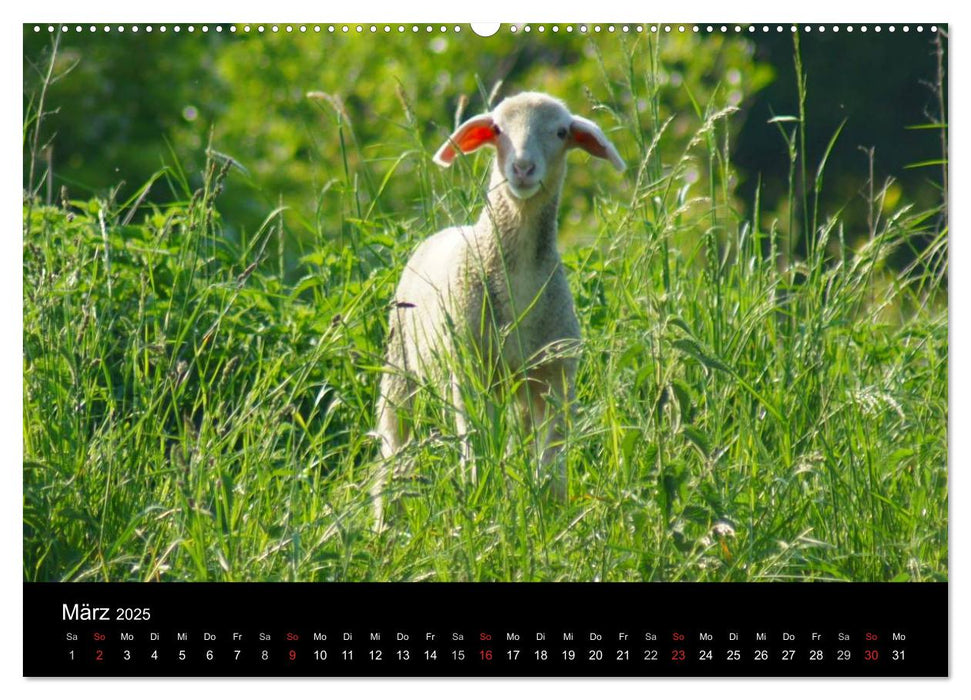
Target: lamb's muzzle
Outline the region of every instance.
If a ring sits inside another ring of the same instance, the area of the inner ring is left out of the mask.
[[[469,348],[480,362],[478,379],[499,392],[516,386],[516,399],[525,428],[536,437],[539,478],[550,478],[552,492],[561,500],[567,497],[566,463],[560,456],[573,399],[580,334],[572,297],[556,245],[558,201],[565,174],[565,154],[574,147],[611,162],[621,172],[625,166],[616,149],[593,122],[570,114],[561,101],[541,93],[524,93],[505,99],[491,113],[475,116],[463,123],[433,157],[435,162],[447,168],[457,156],[488,145],[496,150],[486,204],[475,225],[444,229],[420,244],[402,272],[390,318],[386,370],[382,378],[377,409],[377,431],[381,439],[381,454],[372,489],[377,527],[383,527],[383,502],[396,454],[407,439],[412,394],[418,384],[432,381],[449,387],[459,436],[463,439],[463,463],[471,464],[462,375],[453,361],[457,347]]]

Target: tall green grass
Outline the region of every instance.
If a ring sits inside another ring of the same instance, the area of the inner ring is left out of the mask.
[[[947,578],[947,228],[938,225],[940,211],[883,210],[883,187],[869,183],[870,225],[862,244],[842,228],[839,212],[821,213],[813,203],[824,184],[825,163],[809,163],[804,149],[805,109],[780,119],[780,157],[791,159],[788,226],[760,212],[743,220],[730,196],[729,108],[697,105],[698,131],[679,161],[661,163],[656,147],[668,125],[658,122],[654,68],[632,63],[625,89],[646,95],[646,114],[600,113],[597,118],[624,146],[632,173],[622,198],[604,190],[596,200],[596,225],[563,251],[584,334],[576,413],[565,450],[570,474],[569,503],[550,502],[533,476],[534,453],[505,410],[492,420],[473,387],[468,394],[479,479],[471,483],[458,470],[460,447],[438,387],[426,387],[415,437],[403,453],[411,471],[390,486],[401,506],[391,529],[373,530],[368,491],[378,449],[371,432],[389,305],[403,263],[418,242],[445,225],[469,221],[480,208],[488,157],[468,158],[447,173],[435,171],[402,95],[408,139],[401,151],[415,163],[421,214],[409,220],[381,191],[396,167],[368,162],[339,103],[323,104],[339,121],[346,159],[335,167],[343,220],[317,220],[313,240],[300,244],[285,236],[285,207],[271,211],[259,231],[237,240],[224,234],[216,202],[234,163],[212,151],[201,188],[192,188],[176,164],[158,173],[152,187],[169,187],[175,201],[162,207],[142,198],[53,202],[45,173],[28,183],[24,204],[24,580],[877,580],[941,580]],[[35,157],[44,106],[25,124],[25,148]],[[699,165],[707,170],[707,192],[693,193],[685,174]],[[913,248],[915,262],[902,271],[888,264],[893,253]],[[299,257],[295,280],[282,261]],[[806,255],[797,255],[796,232],[804,234]],[[573,169],[597,167],[576,158]]]

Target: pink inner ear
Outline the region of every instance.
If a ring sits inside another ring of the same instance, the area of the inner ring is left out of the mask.
[[[477,125],[473,125],[459,134],[457,139],[453,139],[463,153],[468,153],[486,144],[494,141],[495,137],[495,132],[491,126]]]
[[[593,134],[581,127],[574,126],[571,130],[571,134],[574,144],[596,157],[608,159],[608,153],[605,145]]]
[[[495,143],[496,135],[493,129],[493,123],[490,116],[486,115],[481,117],[471,119],[459,128],[441,148],[436,155],[436,161],[442,164],[451,164],[458,152],[468,153],[475,150],[484,145]]]

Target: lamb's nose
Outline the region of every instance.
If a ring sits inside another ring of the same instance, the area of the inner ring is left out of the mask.
[[[514,161],[513,166],[514,174],[519,177],[527,177],[533,174],[537,168],[533,161],[526,159],[518,159]]]

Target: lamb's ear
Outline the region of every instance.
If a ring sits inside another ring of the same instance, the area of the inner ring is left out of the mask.
[[[470,118],[459,126],[456,130],[434,155],[433,161],[440,166],[448,167],[459,152],[468,153],[486,145],[495,145],[496,135],[494,128],[495,124],[491,114],[482,114]]]
[[[623,172],[626,166],[616,149],[597,125],[591,121],[581,117],[574,116],[570,127],[571,147],[578,147],[596,157],[609,160],[618,172]]]

